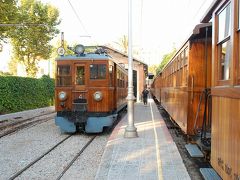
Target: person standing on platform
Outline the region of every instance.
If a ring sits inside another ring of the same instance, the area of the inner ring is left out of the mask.
[[[148,93],[150,92],[146,89],[148,88],[144,88],[144,90],[142,92],[143,101],[144,105],[147,105]]]

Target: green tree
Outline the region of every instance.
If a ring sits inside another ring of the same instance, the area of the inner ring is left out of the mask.
[[[10,74],[15,75],[17,75],[17,60],[15,58],[11,58],[10,63],[9,61],[8,66],[10,73]]]
[[[50,64],[51,63],[53,67],[53,71],[51,73],[52,77],[54,77],[56,70],[55,59],[59,56],[57,52],[57,49],[62,46],[61,41],[59,41],[54,45],[50,60]],[[73,55],[74,53],[72,50],[68,49],[68,45],[67,41],[64,41],[65,56],[66,55]]]
[[[164,55],[163,56],[162,60],[160,64],[156,69],[156,75],[157,75],[162,71],[165,66],[171,59],[176,52],[176,48],[175,48],[172,50],[173,51]]]
[[[0,0],[0,34],[0,44],[5,40],[3,39],[8,38],[8,33],[11,26],[6,26],[7,24],[11,24],[16,23],[16,19],[18,12],[16,4],[17,1],[15,0]]]
[[[156,75],[156,70],[158,66],[154,64],[155,65],[152,65],[148,67],[148,72],[150,73],[154,73],[152,74]]]
[[[18,62],[22,62],[25,65],[27,74],[30,77],[36,77],[37,68],[36,63],[41,59],[49,59],[52,51],[52,45],[51,47],[50,42],[59,31],[56,27],[60,22],[58,18],[59,16],[59,11],[54,7],[48,4],[43,4],[39,1],[35,0],[22,0],[19,7],[19,11],[20,15],[18,17],[18,22],[24,24],[23,26],[19,26],[15,28],[11,32],[11,40],[13,47],[14,54],[14,58],[16,58]]]
[[[114,42],[117,44],[121,47],[124,53],[127,54],[128,50],[128,37],[126,35],[122,35],[124,36],[120,38],[119,42]]]

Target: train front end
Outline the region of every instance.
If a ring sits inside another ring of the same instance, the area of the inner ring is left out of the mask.
[[[97,133],[102,132],[104,127],[108,127],[112,125],[117,115],[115,109],[116,109],[115,104],[113,104],[114,95],[113,80],[113,71],[108,70],[114,68],[114,63],[112,62],[110,57],[105,54],[100,54],[90,53],[86,54],[80,53],[76,53],[75,55],[67,56],[61,56],[56,59],[55,106],[58,115],[55,118],[55,124],[60,127],[62,132],[70,133],[74,133],[78,131],[83,131],[87,133]]]

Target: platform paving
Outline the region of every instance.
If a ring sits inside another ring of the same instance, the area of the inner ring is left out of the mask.
[[[135,103],[134,108],[134,121],[138,134],[138,138],[124,138],[124,133],[128,122],[127,117],[127,114],[115,128],[109,139],[102,157],[100,166],[95,177],[96,180],[154,180],[158,179],[175,180],[188,180],[190,177],[184,165],[183,161],[175,144],[153,100],[149,98],[147,107],[142,104],[144,103]]]

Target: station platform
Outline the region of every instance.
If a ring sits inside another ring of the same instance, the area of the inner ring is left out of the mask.
[[[134,138],[124,138],[125,129],[128,123],[128,116],[126,115],[118,124],[114,129],[109,139],[102,157],[101,162],[96,175],[95,180],[135,180],[155,180],[159,179],[174,180],[186,180],[191,179],[187,171],[176,145],[171,136],[153,100],[154,99],[148,99],[148,105],[146,106],[141,103],[135,103],[134,108],[134,124],[137,129],[138,137]]]

